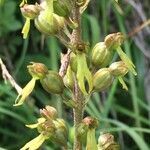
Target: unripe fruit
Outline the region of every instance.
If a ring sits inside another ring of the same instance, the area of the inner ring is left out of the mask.
[[[50,1],[45,1],[40,4],[40,5],[43,9],[40,13],[38,17],[36,17],[34,21],[35,21],[35,25],[37,29],[41,32],[46,35],[54,35],[58,33],[64,26],[65,24],[65,20],[64,18],[59,16],[53,12],[53,0],[48,0]]]
[[[99,68],[106,67],[111,61],[114,55],[114,51],[108,49],[104,42],[99,42],[99,44],[98,42],[92,50],[92,63],[95,67]]]
[[[108,88],[111,84],[113,80],[113,76],[110,71],[109,68],[104,68],[99,70],[94,74],[93,79],[93,90],[96,91],[102,91]]]
[[[109,68],[111,72],[111,74],[117,77],[120,76],[124,76],[128,71],[128,69],[126,65],[123,61],[117,61],[119,62],[115,62],[110,65]]]
[[[69,17],[70,13],[72,9],[72,0],[57,0],[53,2],[54,6],[53,4],[54,8],[54,13],[55,13],[60,16],[65,17]]]
[[[45,15],[44,11],[42,11],[39,16],[35,19],[35,25],[38,30],[42,33],[49,36],[50,35],[54,35],[58,33],[64,26],[65,22],[64,23],[64,18],[59,16],[58,15],[53,13],[52,15],[53,21],[54,22],[50,22],[44,17]]]
[[[57,72],[53,71],[49,71],[48,74],[46,74],[45,78],[41,79],[40,81],[44,89],[49,93],[57,94],[61,94],[62,93],[64,89],[64,85],[63,81],[61,77]]]

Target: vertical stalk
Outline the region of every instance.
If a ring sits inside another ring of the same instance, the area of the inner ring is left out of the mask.
[[[78,137],[77,128],[78,126],[81,122],[83,118],[84,104],[85,99],[82,93],[79,88],[76,77],[75,79],[74,92],[74,100],[76,101],[77,107],[73,109],[74,115],[74,125],[75,129],[74,146],[74,150],[82,150],[82,144]],[[79,11],[79,5],[78,7],[75,3],[74,7],[75,5],[73,12],[73,19],[78,25],[78,27],[77,28],[73,30],[71,40],[72,44],[78,45],[77,44],[82,42],[81,27],[81,15]]]

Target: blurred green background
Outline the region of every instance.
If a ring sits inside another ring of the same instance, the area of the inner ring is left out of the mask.
[[[150,149],[150,47],[150,27],[147,27],[134,36],[125,41],[123,48],[127,54],[131,57],[136,67],[138,74],[136,77],[129,73],[125,80],[130,90],[127,92],[123,90],[116,79],[110,89],[102,93],[92,95],[92,99],[86,108],[86,115],[96,116],[100,121],[100,125],[97,131],[97,137],[100,132],[111,132],[119,143],[122,150],[146,150]],[[48,37],[44,38],[35,28],[32,21],[29,38],[24,41],[21,34],[21,30],[24,20],[20,12],[19,5],[20,1],[12,0],[0,0],[1,4],[0,9],[0,56],[11,74],[22,88],[30,79],[26,66],[32,61],[37,62],[41,62],[47,65],[49,69],[58,70],[60,65],[60,52],[65,50],[65,49],[56,38]],[[0,149],[16,150],[23,146],[27,142],[36,136],[36,131],[26,128],[25,124],[34,123],[39,115],[39,108],[42,108],[48,104],[56,107],[60,117],[63,117],[71,127],[73,124],[73,111],[62,104],[61,100],[58,96],[50,95],[44,91],[38,83],[27,103],[20,107],[13,107],[13,106],[17,93],[9,84],[5,84],[0,71]],[[150,18],[150,10],[149,12],[150,0],[139,1],[141,0],[125,0],[119,1],[120,7],[112,0],[91,0],[90,5],[82,17],[83,37],[85,41],[89,41],[92,47],[98,42],[103,40],[107,34],[120,31],[126,34],[133,31],[136,26],[138,26],[147,19]],[[48,141],[43,145],[42,149],[46,150],[61,149]],[[116,54],[114,61],[119,57]],[[29,2],[33,3],[36,1],[31,1]]]

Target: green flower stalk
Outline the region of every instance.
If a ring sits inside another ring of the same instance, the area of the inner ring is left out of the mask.
[[[90,72],[88,67],[86,58],[86,54],[81,52],[79,52],[76,54],[77,60],[77,74],[76,72],[77,76],[78,84],[80,88],[81,91],[86,95],[92,91],[93,85],[92,80],[92,76],[91,72]],[[89,91],[86,90],[85,85],[85,81],[87,81],[89,89],[87,90]]]

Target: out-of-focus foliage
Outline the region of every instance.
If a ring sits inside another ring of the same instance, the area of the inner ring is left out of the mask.
[[[125,52],[130,56],[137,67],[138,76],[134,77],[131,73],[126,79],[130,91],[125,92],[121,87],[116,80],[108,91],[98,94],[94,94],[86,109],[86,114],[97,117],[100,122],[100,127],[97,132],[97,136],[100,131],[112,132],[117,137],[122,149],[126,150],[130,149],[135,150],[147,150],[150,146],[150,120],[149,122],[150,107],[148,101],[145,96],[144,83],[145,66],[144,57],[142,53],[135,44],[132,39],[127,39],[124,45]],[[34,27],[32,23],[28,39],[24,40],[22,39],[21,30],[24,21],[20,13],[19,6],[19,1],[13,0],[1,0],[0,13],[0,56],[5,63],[12,76],[16,79],[17,83],[23,87],[30,79],[26,67],[31,61],[44,63],[51,69],[58,70],[60,63],[60,51],[66,51],[55,38],[41,36],[41,35]],[[9,85],[5,84],[1,75],[0,78],[0,147],[1,147],[11,150],[15,150],[20,148],[28,141],[35,137],[34,132],[25,127],[24,124],[29,124],[34,122],[39,113],[39,108],[43,108],[47,104],[55,106],[58,111],[60,117],[63,116],[68,122],[68,124],[72,125],[72,111],[64,105],[59,97],[46,93],[38,83],[27,103],[20,107],[19,108],[13,107],[14,101],[17,95],[16,91]],[[119,6],[111,0],[92,0],[87,10],[82,19],[83,35],[84,40],[90,42],[92,47],[98,42],[103,40],[105,36],[109,33],[121,31],[126,34],[128,31],[127,24],[132,24],[133,20],[130,15],[134,11],[130,5],[126,3],[123,3]],[[43,147],[45,150],[56,149],[60,149],[48,141]],[[148,0],[142,3],[148,3]],[[120,13],[120,8],[123,14]],[[118,59],[116,55],[115,60]]]

